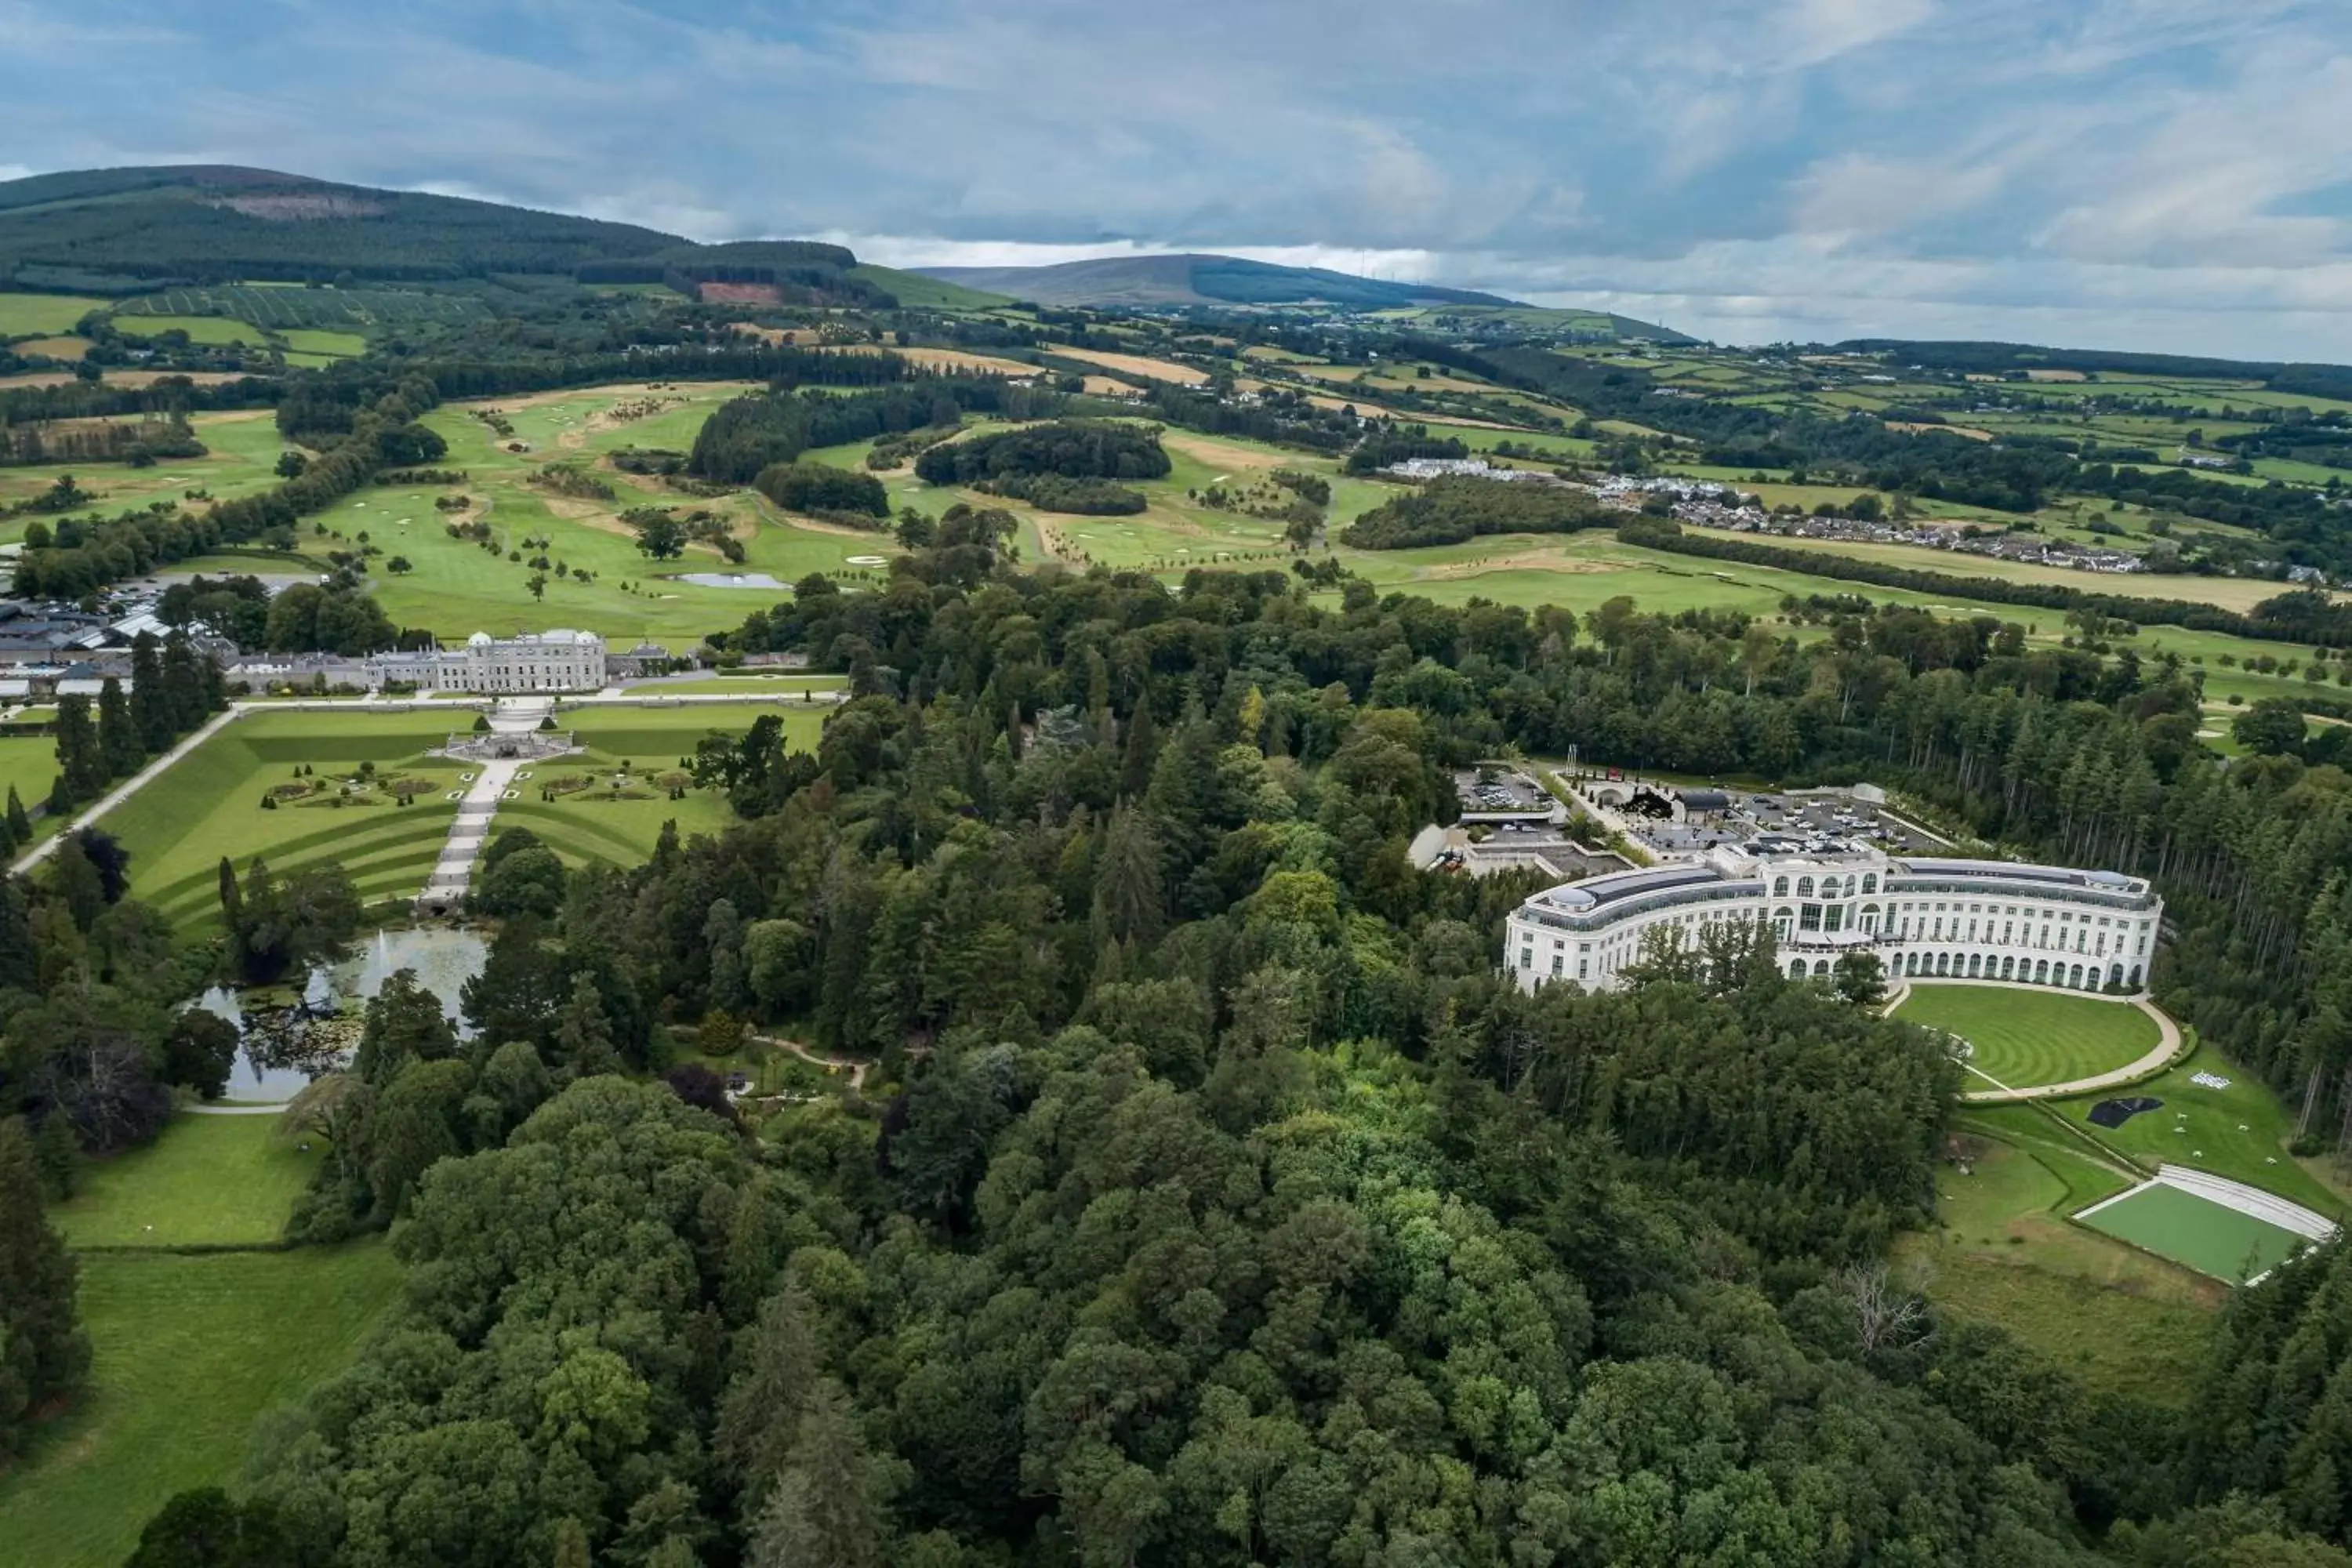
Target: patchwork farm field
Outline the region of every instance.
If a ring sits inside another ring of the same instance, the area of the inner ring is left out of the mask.
[[[93,298],[42,293],[0,292],[0,339],[35,335],[52,335],[68,332],[89,310],[105,308],[109,301]]]

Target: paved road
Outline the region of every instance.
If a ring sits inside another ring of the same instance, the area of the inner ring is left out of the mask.
[[[114,808],[245,711],[244,705],[234,705],[195,731],[72,818],[66,828],[46,839],[16,861],[12,868],[19,874],[29,871],[55,851],[65,832],[89,824]]]

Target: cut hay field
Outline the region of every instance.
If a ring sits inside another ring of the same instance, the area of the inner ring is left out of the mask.
[[[1209,379],[1207,373],[1192,366],[1139,355],[1052,344],[1044,351],[1055,356],[1095,364],[1109,371],[1186,385],[1202,384]]]
[[[1959,1036],[1970,1043],[1969,1067],[2006,1086],[2017,1088],[2067,1082],[2111,1071],[2137,1061],[2156,1047],[2160,1037],[2157,1023],[2130,1003],[2021,988],[1916,982],[1895,1015],[1900,1019]]]
[[[37,293],[0,292],[0,340],[31,335],[48,336],[68,332],[89,311],[105,308],[109,301],[93,298]]]
[[[131,851],[132,892],[157,906],[184,937],[210,936],[217,926],[217,861],[226,856],[241,871],[257,856],[280,875],[318,862],[341,865],[367,900],[412,896],[423,887],[457,810],[445,795],[458,787],[459,763],[424,755],[427,748],[471,721],[466,712],[330,712],[290,710],[253,712],[240,717],[100,821]],[[296,764],[310,765],[321,784],[357,772],[362,763],[373,763],[380,780],[396,774],[424,779],[434,788],[409,806],[397,806],[381,788],[371,788],[342,805],[335,789],[268,811],[259,805],[266,791],[293,783]]]

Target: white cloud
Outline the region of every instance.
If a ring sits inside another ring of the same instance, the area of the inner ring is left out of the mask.
[[[1788,43],[1780,63],[1787,68],[1804,68],[1896,37],[1925,23],[1935,10],[1933,0],[1793,0],[1782,21]]]

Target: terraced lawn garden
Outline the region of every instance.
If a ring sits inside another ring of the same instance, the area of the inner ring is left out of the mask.
[[[153,904],[184,934],[208,933],[217,908],[217,863],[226,855],[241,871],[257,856],[281,874],[320,861],[340,864],[367,900],[411,896],[422,888],[449,829],[463,765],[424,753],[467,720],[446,711],[402,713],[286,710],[250,713],[237,720],[100,820],[131,852],[132,891]],[[403,779],[425,784],[425,792],[406,807],[396,805],[390,785]],[[274,790],[287,792],[277,809],[263,808],[260,801]],[[363,779],[346,795],[341,780]],[[298,765],[313,771],[298,779]]]

